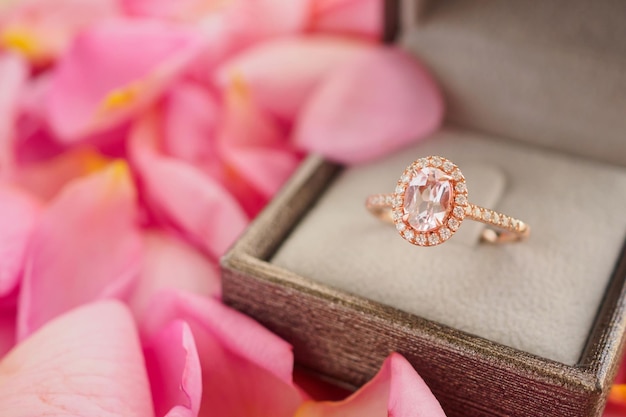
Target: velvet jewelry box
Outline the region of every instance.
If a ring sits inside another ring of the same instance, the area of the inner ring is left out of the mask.
[[[415,146],[370,164],[345,169],[312,155],[222,260],[224,301],[253,317],[292,344],[298,365],[347,386],[359,386],[372,377],[392,350],[404,354],[427,383],[449,416],[600,416],[621,355],[626,321],[626,44],[626,2],[602,0],[598,2],[554,0],[530,3],[489,0],[404,1],[400,6],[388,2],[390,32],[398,28],[396,42],[417,56],[437,76],[446,97],[448,112],[444,128]],[[441,246],[424,248],[408,244],[390,227],[369,214],[363,204],[368,194],[391,193],[404,168],[415,159],[438,154],[455,162],[466,176],[470,201],[524,220],[533,228],[528,242],[492,246],[479,241],[484,224],[466,220],[455,236]]]

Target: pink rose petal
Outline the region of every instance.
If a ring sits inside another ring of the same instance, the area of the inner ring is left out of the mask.
[[[195,167],[182,161],[162,155],[157,149],[157,140],[161,134],[159,124],[155,114],[148,114],[137,123],[133,131],[130,146],[131,158],[141,180],[144,197],[148,203],[152,212],[162,221],[180,231],[189,239],[217,258],[221,256],[243,230],[248,222],[247,217],[230,193],[218,182]]]
[[[39,66],[48,64],[64,51],[73,38],[81,30],[99,20],[103,20],[119,14],[118,2],[114,0],[30,0],[20,2],[9,8],[0,18],[0,46],[20,53],[31,61],[34,65]]]
[[[223,121],[217,134],[219,144],[243,146],[280,146],[286,144],[286,134],[279,124],[259,106],[247,80],[240,76],[235,76],[230,79],[225,94],[225,105]]]
[[[189,162],[206,175],[224,185],[233,196],[238,200],[246,214],[253,216],[267,203],[268,195],[256,189],[248,181],[248,174],[240,172],[240,163],[255,162],[255,152],[247,158],[244,154],[248,149],[244,147],[250,145],[257,149],[265,149],[262,145],[285,144],[286,140],[275,125],[241,98],[234,98],[229,94],[226,109],[211,93],[207,88],[193,82],[183,81],[178,83],[168,95],[164,101],[160,115],[162,128],[162,146],[164,154]],[[252,174],[256,184],[258,176],[264,182],[266,178],[285,166],[284,159],[294,159],[293,152],[289,152],[286,156],[281,158],[276,169],[272,169],[273,164],[261,166],[261,170]],[[255,163],[253,167],[243,166],[244,171],[260,168]],[[267,179],[283,183],[280,176],[277,180]]]
[[[160,95],[165,89],[198,55],[203,44],[202,36],[193,30],[161,22],[142,20],[118,20],[97,24],[78,36],[69,51],[60,61],[53,75],[51,90],[47,105],[49,123],[60,139],[66,142],[72,142],[127,121]]]
[[[301,32],[306,27],[310,5],[310,0],[292,0],[288,1],[280,0],[240,0],[232,3],[231,7],[226,11],[224,19],[233,40],[235,50],[239,49],[275,36],[282,36]]]
[[[310,0],[291,0],[287,2],[279,0],[242,0],[226,2],[218,0],[122,0],[125,9],[130,15],[184,21],[223,20],[223,25],[227,28],[232,38],[237,38],[239,42],[246,43],[265,39],[266,37],[293,33],[304,29],[310,6]]]
[[[443,100],[434,80],[413,58],[397,49],[380,47],[338,70],[323,83],[304,108],[296,126],[295,143],[305,150],[320,153],[333,160],[344,163],[364,162],[394,151],[426,136],[438,128],[443,118]]]
[[[116,162],[104,170],[74,181],[66,186],[41,215],[41,219],[33,235],[19,302],[18,323],[18,335],[21,340],[53,317],[79,305],[104,297],[125,297],[137,277],[141,260],[141,236],[138,229],[135,191],[126,165],[122,162]]]
[[[150,17],[163,19],[180,20],[187,18],[191,18],[191,12],[200,12],[203,4],[208,8],[214,2],[201,0],[121,0],[121,3],[126,13],[131,16],[142,17]],[[200,18],[197,14],[194,18]]]
[[[15,122],[15,137],[13,149],[15,164],[19,169],[25,165],[54,157],[61,153],[64,149],[56,140],[51,133],[45,119],[45,102],[50,90],[50,72],[48,71],[36,75],[32,75],[20,93],[19,116]]]
[[[30,195],[11,185],[0,183],[0,297],[4,297],[14,290],[23,274],[26,254],[40,210],[40,203]]]
[[[198,415],[201,400],[202,388],[202,372],[194,339],[189,327],[185,322],[177,320],[166,325],[163,329],[153,336],[144,349],[146,365],[151,384],[156,416],[181,416],[194,417]]]
[[[16,310],[18,303],[18,299],[20,291],[20,285],[16,286],[12,292],[0,298],[0,312],[11,311]],[[4,313],[0,313],[0,315],[2,314]]]
[[[192,22],[204,35],[207,45],[193,67],[194,78],[209,81],[212,73],[211,69],[227,58],[255,44],[269,39],[303,32],[307,27],[310,8],[310,0],[241,0],[224,2],[219,0],[124,0],[125,6],[131,15],[148,16],[177,21]]]
[[[236,77],[232,80],[227,92],[225,114],[217,134],[217,147],[223,170],[220,177],[239,199],[248,214],[255,216],[269,199],[282,185],[299,163],[300,157],[287,141],[285,130],[270,116],[257,106],[251,91],[243,78]]]
[[[125,157],[124,141],[127,134],[128,124],[123,124],[114,128],[92,134],[83,139],[87,144],[78,148],[69,144],[60,143],[51,130],[47,120],[47,102],[51,92],[51,72],[45,72],[30,80],[22,94],[20,117],[17,123],[17,142],[15,148],[15,155],[18,168],[29,168],[33,164],[46,164],[53,158],[63,159],[65,153],[80,153],[82,147],[105,154],[111,157]]]
[[[380,39],[383,30],[384,18],[383,12],[384,2],[380,0],[313,0],[312,13],[310,29],[316,32],[336,33],[340,34],[361,36],[370,39]]]
[[[188,81],[181,81],[175,85],[167,95],[163,107],[163,127],[164,131],[163,144],[163,151],[169,155],[197,164],[212,164],[216,161],[215,136],[217,127],[221,114],[221,104],[215,96],[204,86]]]
[[[175,319],[185,320],[191,327],[197,346],[203,371],[203,394],[199,416],[212,416],[217,415],[225,417],[264,415],[275,417],[291,417],[302,400],[301,396],[292,383],[293,356],[289,345],[249,318],[223,305],[217,300],[199,297],[189,294],[168,292],[162,294],[154,299],[152,314],[147,317],[142,326],[145,335],[154,334],[163,324]]]
[[[316,36],[312,37],[298,37],[284,38],[262,43],[246,50],[225,62],[217,69],[216,82],[226,89],[235,77],[240,77],[247,83],[258,106],[286,121],[292,122],[299,112],[302,105],[321,81],[338,67],[366,53],[371,46],[364,43],[338,38]]]
[[[277,149],[258,147],[236,147],[228,148],[224,147],[223,152],[223,157],[227,162],[231,168],[237,172],[239,177],[252,187],[267,201],[278,191],[295,170],[302,159],[293,150],[287,149]]]
[[[16,320],[17,314],[15,310],[2,308],[0,311],[0,359],[15,346],[16,340]]]
[[[15,125],[17,118],[18,108],[20,96],[25,87],[28,75],[28,70],[24,61],[16,55],[10,54],[0,54],[0,175],[5,177],[9,175],[13,168],[14,161]]]
[[[378,374],[369,382],[354,394],[343,401],[337,402],[308,402],[302,405],[296,414],[296,417],[405,417],[446,417],[439,403],[430,390],[408,362],[400,354],[392,354],[384,363]]]
[[[147,308],[152,297],[162,289],[176,289],[188,291],[198,295],[219,297],[221,290],[219,269],[216,263],[184,241],[176,237],[161,231],[149,231],[144,234],[144,252],[142,269],[139,280],[133,291],[129,303],[139,322],[147,312]]]
[[[174,20],[193,21],[216,19],[223,19],[226,25],[230,27],[232,34],[238,34],[252,40],[262,40],[267,37],[299,32],[305,27],[307,16],[310,6],[310,0],[293,0],[289,2],[278,0],[240,0],[225,3],[219,0],[123,0],[126,10],[135,15],[165,18]]]
[[[53,198],[64,188],[66,184],[73,180],[96,172],[104,168],[111,160],[101,154],[94,149],[86,148],[77,148],[40,162],[30,163],[18,168],[13,177],[13,181],[38,197],[42,200],[47,201]]]
[[[0,407],[3,417],[57,416],[140,417],[154,417],[148,380],[137,334],[131,316],[125,307],[116,302],[109,301],[92,304],[76,309],[53,320],[20,344],[0,361]]]

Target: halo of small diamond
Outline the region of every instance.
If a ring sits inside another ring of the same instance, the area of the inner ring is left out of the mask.
[[[392,218],[401,237],[413,244],[419,246],[435,246],[445,242],[456,232],[466,216],[469,207],[467,186],[463,174],[455,164],[445,158],[438,156],[425,157],[415,161],[405,169],[397,183],[393,199]],[[442,169],[447,174],[451,187],[450,207],[445,218],[437,228],[424,232],[417,231],[408,222],[407,215],[404,211],[404,199],[407,186],[416,175],[418,170],[427,167]]]

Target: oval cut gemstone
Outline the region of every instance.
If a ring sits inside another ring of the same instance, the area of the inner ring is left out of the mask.
[[[409,183],[404,195],[404,212],[407,216],[408,223],[417,231],[424,232],[432,230],[442,225],[448,213],[452,207],[453,195],[452,186],[450,182],[450,176],[441,170],[433,167],[427,167],[418,170],[415,175]]]

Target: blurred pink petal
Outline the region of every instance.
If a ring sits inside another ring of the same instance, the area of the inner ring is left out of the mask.
[[[186,18],[191,18],[190,12],[194,11],[199,12],[203,4],[208,5],[213,3],[217,4],[219,1],[193,0],[120,0],[126,14],[137,17],[151,17],[164,19],[179,20]]]
[[[239,75],[236,75],[230,79],[225,94],[225,106],[223,122],[218,133],[218,143],[230,146],[279,146],[286,144],[286,134],[275,121],[265,112],[259,106],[247,80]]]
[[[0,54],[0,176],[5,176],[12,170],[14,161],[15,125],[17,118],[19,101],[28,77],[28,69],[25,62],[18,55],[8,54]]]
[[[68,149],[58,142],[51,132],[48,126],[33,118],[31,114],[21,114],[16,127],[17,133],[16,142],[14,148],[14,152],[16,171],[25,166],[34,163],[46,162],[50,159],[57,157]]]
[[[232,169],[238,173],[238,176],[251,186],[268,201],[275,194],[291,175],[295,170],[302,159],[292,150],[284,148],[244,147],[236,147],[228,148],[224,147],[223,152],[223,157]]]
[[[120,11],[116,0],[30,0],[21,2],[9,8],[0,18],[0,46],[20,53],[37,66],[46,65],[64,51],[77,33],[92,23],[117,15]]]
[[[137,224],[137,212],[135,191],[125,162],[114,162],[110,167],[87,177],[78,179],[68,184],[41,215],[41,219],[33,235],[20,295],[18,317],[18,336],[21,340],[53,317],[79,305],[104,297],[125,297],[138,275],[141,262],[141,237]]]
[[[17,315],[15,310],[11,309],[2,309],[0,312],[0,359],[8,352],[13,348],[16,342],[16,319]]]
[[[299,156],[287,141],[286,133],[275,120],[260,109],[257,105],[246,81],[240,77],[234,77],[226,93],[226,104],[225,113],[217,137],[217,144],[220,157],[224,166],[223,180],[240,200],[248,213],[253,216],[262,208],[269,199],[282,185],[295,169],[300,160]]]
[[[19,166],[31,162],[49,158],[58,155],[63,149],[52,135],[45,121],[45,101],[50,88],[50,72],[44,72],[37,75],[32,75],[20,93],[19,117],[15,121],[15,137],[13,149],[15,165]]]
[[[216,263],[185,242],[169,234],[159,231],[149,231],[144,234],[144,253],[142,269],[139,280],[134,290],[129,303],[139,322],[146,313],[150,313],[147,308],[152,297],[162,289],[175,289],[184,290],[202,296],[220,296],[221,288],[219,269]]]
[[[307,27],[310,9],[310,0],[238,0],[234,1],[212,0],[122,0],[130,15],[154,17],[162,19],[192,23],[202,32],[207,44],[192,68],[193,77],[210,83],[213,68],[229,57],[255,44],[269,39],[303,32]]]
[[[400,355],[394,353],[387,358],[378,374],[357,392],[345,400],[338,402],[307,402],[300,407],[295,417],[385,417],[389,416],[398,417],[446,417],[439,403],[430,390],[408,362]]]
[[[68,150],[65,146],[59,142],[48,125],[46,111],[46,102],[50,92],[51,84],[51,71],[33,73],[21,94],[20,113],[16,125],[16,137],[14,149],[15,155],[15,164],[18,169],[34,163],[39,163],[57,157]]]
[[[206,175],[197,168],[185,162],[159,154],[157,142],[161,134],[159,123],[155,114],[146,114],[137,124],[133,130],[130,146],[131,159],[138,172],[145,198],[152,212],[160,219],[180,231],[189,239],[217,258],[222,255],[235,240],[247,225],[248,219],[237,202],[225,188],[213,178]]]
[[[242,46],[252,41],[262,40],[270,36],[282,35],[302,31],[305,27],[310,6],[310,0],[239,0],[235,1],[213,0],[122,0],[125,9],[129,14],[137,16],[154,17],[183,21],[194,21],[221,20],[222,26],[228,30],[229,38],[235,38]]]
[[[380,38],[382,34],[384,19],[383,10],[384,4],[384,0],[313,0],[311,22],[309,28],[316,32],[336,33],[346,35],[355,35],[375,40]]]
[[[311,98],[303,110],[296,128],[295,143],[305,150],[320,153],[333,160],[344,163],[364,162],[394,151],[424,137],[437,129],[443,118],[443,100],[435,82],[422,66],[407,54],[396,49],[381,47],[339,69],[323,83]]]
[[[1,297],[0,298],[0,316],[6,312],[16,310],[18,304],[18,300],[20,289],[19,285],[13,289],[13,291]]]
[[[47,104],[49,122],[59,139],[66,142],[71,142],[127,121],[160,95],[177,76],[186,69],[200,51],[203,42],[199,33],[193,30],[156,21],[134,20],[117,20],[97,24],[79,35],[66,55],[61,60],[53,75],[51,91]]]
[[[191,327],[197,346],[203,371],[203,392],[200,416],[218,416],[225,417],[254,416],[291,417],[303,399],[292,383],[293,356],[289,345],[248,317],[225,306],[215,299],[199,297],[189,294],[171,292],[162,294],[154,300],[152,314],[148,316],[143,324],[144,333],[151,335],[164,324],[174,319],[184,319]]]
[[[223,18],[226,10],[232,9],[234,4],[242,0],[237,0],[236,2],[220,0],[120,0],[127,14],[134,17],[146,17],[185,22],[189,23],[196,22],[213,17],[218,17]]]
[[[36,199],[12,185],[0,183],[0,297],[4,297],[14,290],[22,276],[24,270],[26,255],[40,211],[40,204]]]
[[[226,106],[213,95],[210,90],[194,82],[181,81],[167,95],[162,105],[160,114],[162,129],[162,149],[164,154],[189,162],[204,174],[221,184],[238,200],[247,215],[253,216],[267,203],[268,197],[250,186],[245,175],[241,175],[237,158],[230,163],[229,157],[233,154],[239,156],[239,145],[285,143],[285,139],[277,128],[255,109],[250,109],[249,104],[228,95]],[[262,171],[254,176],[263,176]]]
[[[53,320],[20,344],[0,361],[0,407],[3,417],[51,416],[146,417],[154,416],[147,375],[137,334],[131,316],[125,307],[116,302],[109,301],[92,304],[76,309]]]
[[[181,81],[175,85],[165,98],[163,108],[164,127],[163,150],[169,155],[194,163],[214,163],[216,157],[215,152],[215,133],[220,116],[220,108],[221,104],[207,88],[201,85],[187,81]]]
[[[40,74],[30,79],[21,96],[20,116],[17,123],[17,142],[15,148],[16,165],[20,168],[29,167],[33,164],[46,164],[50,160],[66,153],[73,153],[77,151],[76,147],[71,144],[60,143],[48,125],[47,116],[47,101],[50,94],[52,76],[50,71]],[[79,146],[89,148],[112,157],[125,157],[124,141],[128,130],[128,123],[101,132],[96,132],[84,138],[85,144]]]
[[[217,70],[216,82],[224,88],[228,88],[234,78],[239,77],[245,80],[258,106],[286,121],[292,122],[299,112],[302,105],[321,81],[341,65],[362,55],[372,47],[364,43],[333,37],[315,36],[313,37],[290,37],[262,43],[246,50],[223,63]]]
[[[247,46],[254,42],[265,40],[270,37],[299,33],[306,27],[310,5],[310,0],[242,0],[233,2],[226,14],[226,23],[231,30],[231,35],[236,38],[241,46]]]
[[[13,177],[13,181],[45,201],[52,199],[60,192],[67,183],[77,178],[99,171],[108,164],[110,160],[93,149],[84,147],[86,148],[77,148],[40,162],[31,163],[21,167],[16,171]]]
[[[189,327],[185,322],[177,320],[168,324],[151,338],[144,350],[146,366],[151,383],[155,412],[156,417],[169,416],[167,417],[182,416],[194,417],[198,415],[201,400],[202,388],[202,372],[194,339]]]

